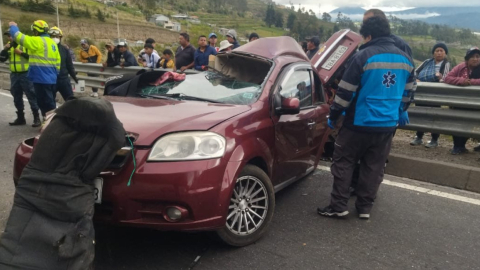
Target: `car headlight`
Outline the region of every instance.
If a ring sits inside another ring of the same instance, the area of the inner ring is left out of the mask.
[[[180,133],[176,133],[164,136],[157,141],[149,154],[148,161],[173,161],[194,160],[198,160],[218,158],[224,155],[226,147],[226,142],[224,137],[215,133],[209,132],[184,132]]]

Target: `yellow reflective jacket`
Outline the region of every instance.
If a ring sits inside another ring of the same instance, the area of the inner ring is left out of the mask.
[[[20,32],[17,26],[10,26],[10,32],[15,41],[25,48],[29,50],[29,62],[28,77],[33,83],[46,84],[56,84],[57,76],[60,70],[61,59],[57,45],[49,36],[48,34],[42,34],[39,36],[28,36]]]

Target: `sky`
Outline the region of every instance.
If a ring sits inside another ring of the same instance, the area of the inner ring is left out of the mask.
[[[391,11],[404,10],[415,7],[447,6],[480,6],[480,0],[462,0],[461,2],[448,0],[426,0],[422,1],[414,0],[362,0],[360,5],[358,0],[338,0],[334,1],[334,4],[321,3],[327,1],[311,0],[273,0],[278,4],[289,6],[292,2],[297,9],[299,4],[307,10],[312,9],[315,13],[324,12],[329,12],[339,7],[352,7],[361,6],[367,9],[372,8],[379,8],[385,11]]]

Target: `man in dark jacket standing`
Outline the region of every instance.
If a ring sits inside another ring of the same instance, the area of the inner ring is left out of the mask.
[[[63,36],[63,32],[57,27],[52,27],[48,32],[52,40],[57,44],[59,51],[61,59],[61,63],[60,72],[57,77],[56,90],[54,96],[59,91],[65,101],[70,97],[73,96],[73,92],[70,80],[68,75],[70,75],[75,82],[78,83],[78,81],[72,59],[68,49],[60,43]]]
[[[190,69],[194,67],[194,57],[196,49],[190,44],[190,36],[186,33],[181,33],[179,37],[179,40],[180,46],[177,48],[175,56],[175,70],[173,71],[179,70],[182,72],[186,70],[186,69]]]
[[[118,49],[120,54],[119,64],[122,68],[132,66],[138,66],[138,63],[135,57],[132,52],[129,51],[126,42],[120,42],[117,46]]]
[[[194,55],[195,69],[199,71],[203,71],[208,69],[209,60],[209,56],[212,55],[217,55],[216,48],[212,47],[207,44],[206,36],[200,36],[198,42],[198,46],[199,46]]]
[[[361,159],[359,180],[356,192],[357,196],[356,207],[360,218],[368,220],[380,184],[383,179],[385,161],[389,154],[394,131],[398,125],[408,124],[408,115],[406,111],[410,103],[414,89],[414,67],[412,58],[395,46],[395,42],[390,36],[390,27],[387,20],[379,16],[373,16],[364,21],[360,31],[365,43],[352,58],[339,85],[328,122],[329,126],[333,129],[342,113],[346,112],[344,121],[336,141],[331,170],[334,177],[334,181],[330,204],[323,208],[318,208],[318,214],[330,217],[339,217],[349,215],[347,205],[350,195],[349,189],[351,184],[353,171]]]
[[[105,45],[105,47],[107,50],[107,61],[101,65],[103,65],[103,67],[113,67],[119,65],[120,53],[118,49],[118,48],[115,47],[113,43],[109,42]]]

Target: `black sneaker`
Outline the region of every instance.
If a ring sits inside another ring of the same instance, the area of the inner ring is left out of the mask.
[[[415,146],[424,144],[423,143],[423,142],[422,138],[416,136],[413,141],[410,142],[410,145]]]
[[[349,212],[348,211],[338,212],[333,210],[330,205],[329,206],[322,208],[317,208],[317,213],[320,215],[330,217],[343,217],[349,214]]]
[[[478,146],[474,147],[474,151],[479,152],[480,152],[480,143]]]
[[[359,217],[360,219],[364,219],[366,220],[370,218],[370,213],[362,213],[362,211],[361,211],[357,208],[356,207],[357,213],[358,211]]]

